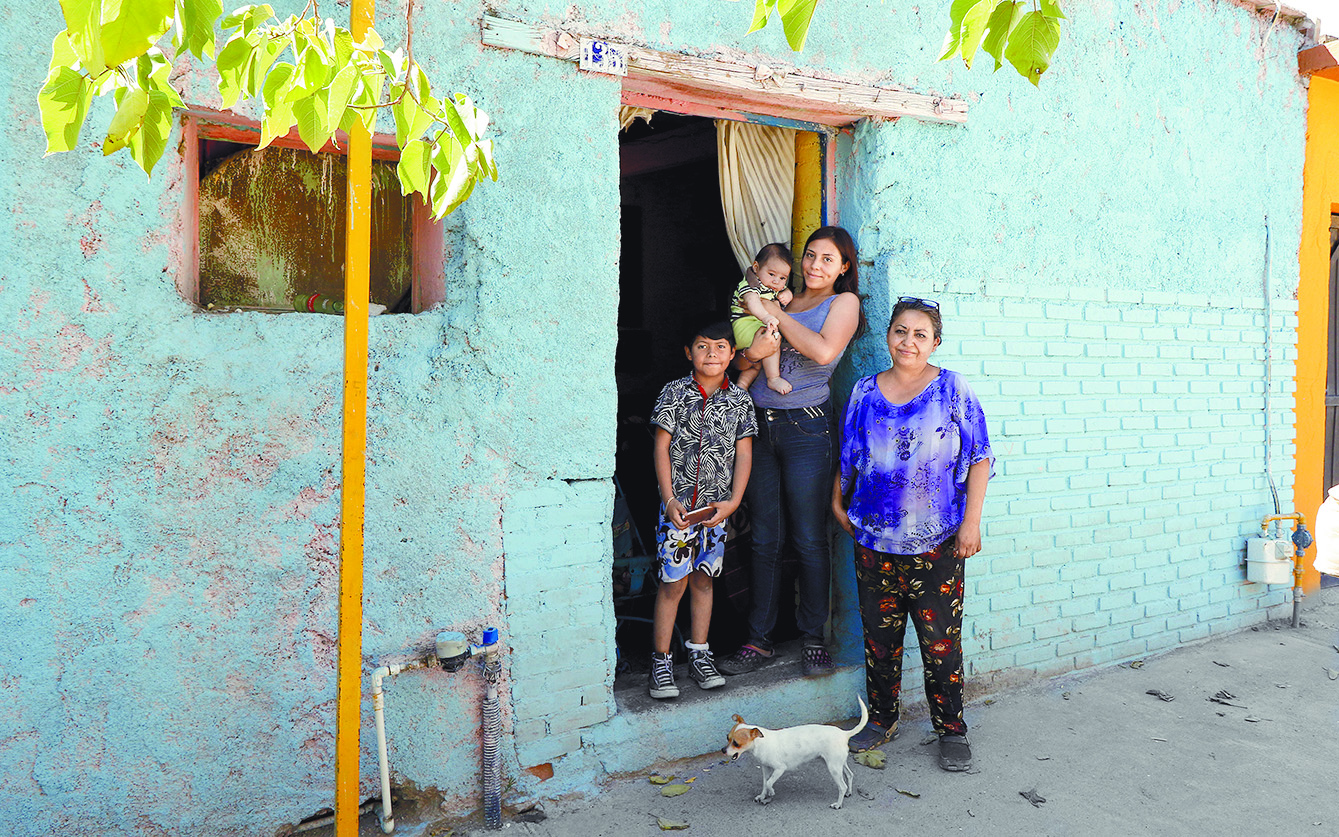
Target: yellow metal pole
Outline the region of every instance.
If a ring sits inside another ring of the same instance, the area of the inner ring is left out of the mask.
[[[345,263],[344,356],[339,624],[338,629],[338,696],[337,707],[335,829],[336,837],[358,837],[361,682],[361,650],[368,331],[368,311],[370,272],[371,134],[357,119],[350,130],[347,165],[347,207]],[[375,15],[375,0],[351,0],[351,31],[355,41],[362,41]]]

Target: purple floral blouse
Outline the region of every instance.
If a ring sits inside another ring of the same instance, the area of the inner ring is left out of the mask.
[[[893,554],[913,555],[930,551],[956,532],[965,517],[967,475],[972,464],[993,457],[982,407],[963,377],[943,368],[933,381],[910,402],[898,406],[889,402],[880,391],[873,374],[857,381],[845,412],[841,458],[841,486],[851,500],[848,513],[858,543],[870,549]]]

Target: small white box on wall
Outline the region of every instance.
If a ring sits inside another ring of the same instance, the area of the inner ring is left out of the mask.
[[[1247,539],[1247,581],[1268,584],[1293,584],[1294,553],[1294,547],[1290,540],[1257,537]]]
[[[581,56],[579,62],[579,69],[587,71],[622,76],[627,76],[627,61],[624,47],[605,41],[583,38],[581,44]]]

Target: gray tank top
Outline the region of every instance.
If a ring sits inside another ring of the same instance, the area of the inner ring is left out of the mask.
[[[765,377],[760,375],[749,391],[756,406],[762,408],[794,409],[821,405],[830,398],[829,382],[835,368],[844,354],[845,349],[830,363],[821,365],[801,354],[788,343],[782,342],[780,373],[794,388],[784,397],[767,387]],[[791,315],[798,323],[815,332],[819,332],[826,320],[831,304],[836,298],[835,294],[809,310]]]

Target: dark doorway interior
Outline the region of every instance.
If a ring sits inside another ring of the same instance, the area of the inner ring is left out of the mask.
[[[727,316],[729,298],[739,278],[723,219],[718,182],[715,124],[710,119],[656,112],[649,124],[639,119],[620,136],[622,231],[620,274],[619,339],[616,358],[618,406],[617,480],[641,542],[640,549],[631,538],[616,539],[615,608],[619,616],[618,640],[622,669],[628,671],[630,681],[647,669],[654,588],[655,529],[659,507],[652,452],[652,433],[648,422],[656,396],[665,383],[692,371],[683,351],[684,329],[706,310]],[[741,609],[731,604],[725,586],[718,578],[710,639],[719,657],[745,640]],[[631,567],[616,558],[621,548],[652,556],[651,564]],[[680,606],[679,623],[685,635],[688,629],[687,596]],[[629,574],[646,572],[644,581],[628,585]],[[727,571],[731,557],[738,558],[739,551],[727,552]]]

